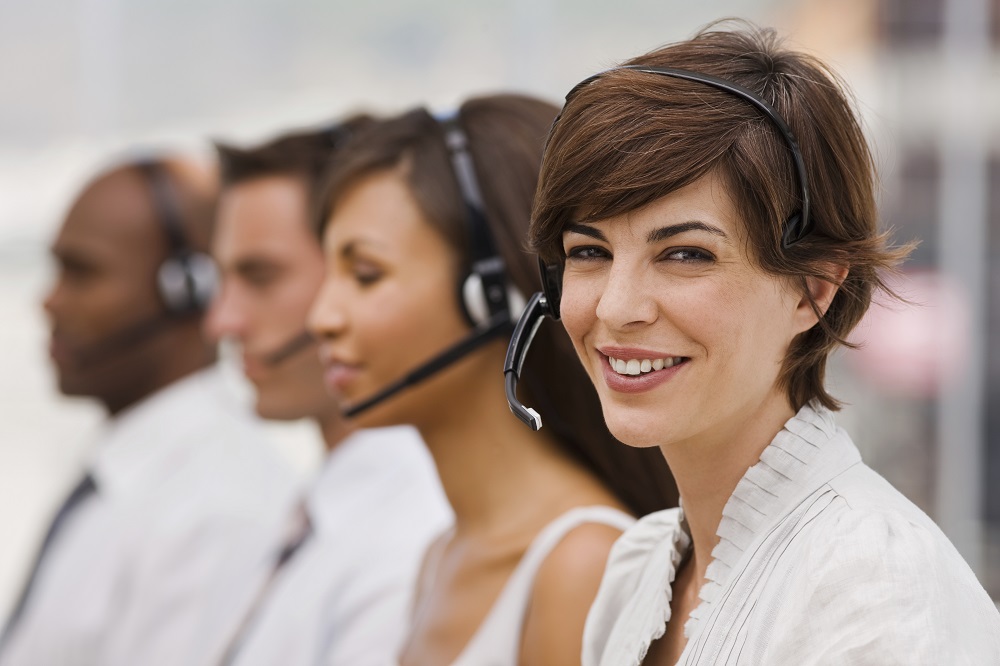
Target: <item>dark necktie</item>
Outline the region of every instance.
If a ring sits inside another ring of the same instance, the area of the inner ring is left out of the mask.
[[[68,517],[79,504],[96,492],[96,486],[93,478],[88,472],[68,496],[55,515],[39,548],[31,570],[0,637],[0,653],[24,611],[34,585],[42,563],[55,538]]]
[[[306,541],[312,533],[312,526],[304,505],[299,505],[276,557],[271,571],[239,625],[228,645],[219,666],[229,666],[233,664],[243,644],[248,636],[250,627],[261,610],[270,591],[279,573]]]

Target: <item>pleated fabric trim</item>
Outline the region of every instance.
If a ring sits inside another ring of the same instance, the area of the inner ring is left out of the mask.
[[[635,655],[630,663],[615,664],[618,666],[639,666],[647,653],[651,643],[663,635],[671,614],[672,584],[684,554],[689,550],[691,542],[680,510],[675,508],[647,515],[625,533],[616,543],[609,558],[617,566],[608,570],[602,583],[602,593],[626,596],[617,603],[606,604],[604,610],[614,611],[605,618],[599,613],[588,618],[588,625],[612,628],[608,637],[592,634],[595,644],[602,646],[600,654],[622,654]]]
[[[720,540],[712,552],[712,560],[706,570],[706,580],[699,592],[700,603],[691,613],[684,629],[686,638],[694,636],[701,621],[711,615],[714,605],[729,582],[731,574],[748,549],[766,529],[775,524],[794,504],[793,500],[809,487],[810,477],[825,443],[837,434],[837,426],[830,411],[806,405],[787,423],[761,455],[760,461],[745,472],[724,508],[717,534]]]

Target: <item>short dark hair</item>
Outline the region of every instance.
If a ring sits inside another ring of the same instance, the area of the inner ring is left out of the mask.
[[[549,324],[538,331],[520,383],[527,400],[546,415],[547,423],[567,456],[592,472],[612,492],[638,516],[677,505],[678,490],[659,450],[624,447],[612,437],[604,422],[597,393],[579,362],[563,327]],[[484,203],[488,225],[513,283],[525,295],[541,290],[537,260],[524,246],[545,136],[557,110],[553,105],[527,96],[507,94],[470,99],[459,108],[458,118],[466,134]],[[400,168],[421,211],[454,250],[457,271],[468,271],[470,261],[466,219],[467,213],[449,157],[440,123],[424,109],[416,109],[397,117],[379,122],[359,134],[336,160],[320,212],[324,225],[336,208],[338,199],[360,180],[377,172]]]
[[[794,132],[804,158],[812,200],[813,232],[788,250],[781,247],[782,223],[800,208],[800,189],[788,145],[768,118],[741,97],[700,83],[626,69],[611,70],[580,89],[566,104],[546,150],[532,217],[530,245],[549,262],[563,261],[561,235],[566,225],[572,221],[604,219],[638,209],[713,172],[721,175],[741,214],[751,260],[769,274],[791,278],[805,290],[806,276],[835,281],[836,267],[848,267],[848,274],[819,324],[793,339],[778,379],[795,410],[813,399],[833,410],[840,405],[823,387],[828,353],[842,343],[869,307],[874,290],[889,291],[881,275],[904,258],[912,247],[890,248],[886,234],[878,232],[873,159],[843,81],[818,59],[784,48],[774,31],[741,23],[738,29],[724,30],[712,25],[689,40],[665,46],[625,63],[690,70],[735,82],[760,96],[777,110]]]
[[[221,186],[223,190],[254,179],[270,176],[287,176],[300,179],[307,188],[310,210],[314,210],[322,191],[325,176],[336,153],[357,133],[375,121],[370,115],[358,114],[337,123],[316,129],[302,130],[286,133],[256,146],[240,147],[222,142],[214,143],[219,162]],[[315,217],[310,215],[310,223],[315,222]]]

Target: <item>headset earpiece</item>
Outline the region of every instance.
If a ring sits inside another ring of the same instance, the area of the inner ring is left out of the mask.
[[[543,294],[545,298],[545,314],[556,320],[560,319],[560,310],[563,270],[563,263],[557,263],[547,264],[539,257],[539,267]]]
[[[526,301],[523,295],[512,285],[496,285],[486,286],[482,275],[476,272],[472,272],[463,280],[460,301],[463,307],[463,313],[472,327],[480,327],[486,325],[492,318],[490,303],[502,299],[509,314],[511,321],[516,321],[525,307]]]
[[[208,255],[198,252],[189,252],[182,255],[175,254],[167,258],[160,266],[157,276],[157,284],[160,297],[169,313],[179,315],[203,312],[208,306],[216,290],[218,280],[217,269],[214,262]]]
[[[171,252],[157,271],[157,289],[165,308],[170,315],[184,315],[201,313],[207,308],[216,290],[218,279],[216,267],[213,260],[207,254],[192,250],[184,232],[179,205],[164,165],[157,161],[146,161],[138,164],[150,187],[155,217],[167,238]]]

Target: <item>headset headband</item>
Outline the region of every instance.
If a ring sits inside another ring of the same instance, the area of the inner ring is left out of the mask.
[[[791,129],[779,113],[767,102],[751,90],[730,81],[709,75],[680,69],[642,65],[623,65],[599,73],[585,79],[571,89],[565,99],[567,104],[578,91],[608,73],[623,70],[630,70],[703,83],[737,96],[750,103],[766,116],[776,128],[791,152],[800,189],[801,205],[799,212],[786,219],[782,234],[783,247],[787,249],[807,236],[813,229],[813,224],[810,214],[810,193],[804,160],[797,142]],[[562,116],[561,112],[553,124],[553,128]]]
[[[466,211],[466,218],[472,264],[498,256],[486,218],[483,200],[469,146],[468,137],[461,125],[458,110],[448,114],[439,116],[437,120],[442,129],[453,172],[456,178]]]
[[[153,200],[154,216],[167,237],[170,248],[170,256],[184,255],[190,252],[190,245],[184,232],[181,215],[176,198],[173,192],[169,176],[163,164],[154,160],[145,160],[138,163],[138,167],[147,180]]]
[[[511,307],[521,300],[509,291],[505,264],[498,250],[489,227],[482,195],[467,135],[461,124],[460,109],[435,118],[441,129],[453,172],[464,204],[470,263],[470,273],[460,286],[462,304],[467,316],[475,326],[483,326],[499,315],[512,319],[518,317],[517,313],[511,313]]]

